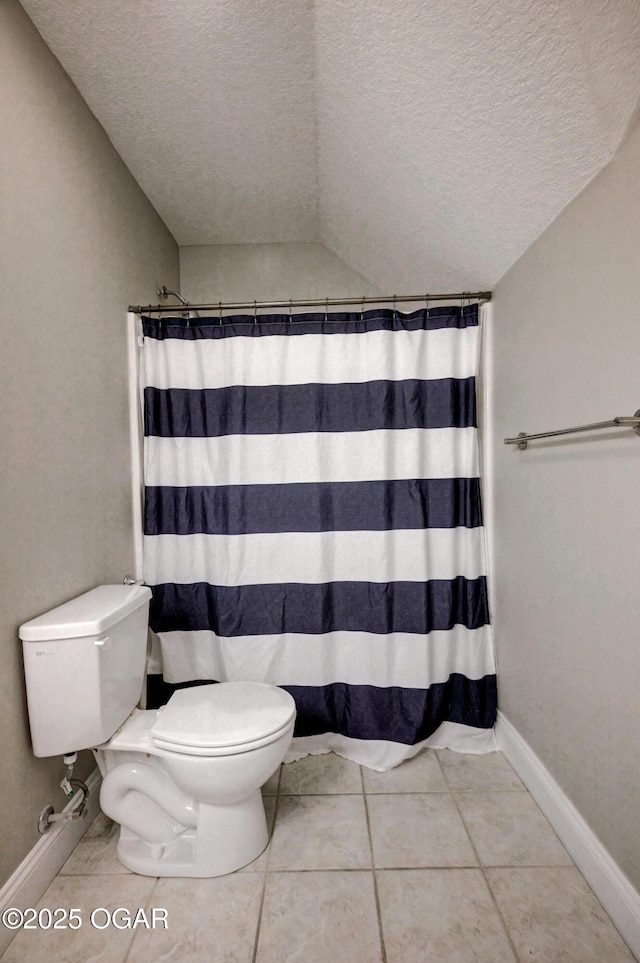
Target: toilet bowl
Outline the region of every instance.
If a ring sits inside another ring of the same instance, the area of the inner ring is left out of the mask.
[[[260,789],[281,763],[292,738],[295,716],[295,702],[283,689],[257,683],[223,683],[178,690],[161,711],[136,711],[110,741],[94,750],[103,778],[100,797],[102,810],[122,826],[117,851],[120,862],[135,873],[158,876],[217,876],[232,872],[255,860],[268,844],[268,830]],[[200,726],[188,722],[190,713]]]
[[[295,700],[278,686],[254,682],[227,682],[194,686],[177,690],[160,710],[136,709],[144,680],[150,589],[139,585],[102,585],[21,626],[29,718],[35,756],[61,755],[86,748],[93,748],[103,779],[100,798],[103,811],[121,825],[117,857],[131,871],[145,875],[206,877],[227,874],[253,861],[267,845],[268,833],[260,788],[279,767],[291,742],[295,720]]]

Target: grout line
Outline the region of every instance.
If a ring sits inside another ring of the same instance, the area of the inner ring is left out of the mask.
[[[364,776],[362,766],[360,766],[360,774],[362,789],[362,795],[364,806],[371,861],[371,868],[377,919],[381,956],[382,963],[387,963],[386,946],[385,948],[380,902],[379,898],[377,874],[374,859],[373,846],[367,797],[364,781]]]
[[[573,870],[578,869],[574,863],[513,863],[483,864],[487,870],[523,870],[536,869]],[[401,871],[426,870],[476,869],[482,868],[482,864],[475,863],[446,864],[442,863],[436,864],[392,865],[374,867],[379,870],[397,870]],[[348,867],[277,868],[267,870],[270,874],[319,872],[326,873],[368,872],[371,867],[363,866],[350,866]],[[82,873],[67,877],[64,879],[90,879],[101,877],[109,881],[122,878],[141,878],[137,873],[126,874]],[[227,875],[233,875],[237,872],[243,875],[260,875],[265,873],[266,869],[250,869],[246,866]],[[169,879],[174,878],[195,878],[193,877],[160,877]],[[202,877],[206,878],[219,878],[217,877]]]
[[[361,796],[362,794],[360,790],[347,789],[344,793],[341,789],[339,792],[320,792],[316,789],[309,792],[284,792],[279,794],[282,796],[356,796]]]
[[[448,787],[446,789],[436,790],[425,790],[421,789],[407,790],[395,790],[373,791],[369,790],[364,794],[374,797],[388,795],[398,796],[421,795],[444,795],[454,793],[458,793],[462,795],[476,793],[489,792],[493,794],[507,794],[511,795],[523,792],[520,790],[474,790],[476,789],[464,790],[452,789]],[[528,792],[525,788],[524,792]]]
[[[280,786],[282,775],[283,764],[281,763],[279,768],[278,777],[274,799],[274,809],[266,855],[265,866],[263,873],[263,882],[260,902],[258,914],[252,959],[252,963],[256,963],[257,958],[258,948],[266,890],[267,876],[268,867],[271,855],[271,844],[276,828],[276,824],[280,794]]]
[[[495,788],[476,788],[460,789],[452,786],[450,790],[453,793],[465,794],[478,793],[509,794],[528,793],[527,788],[523,786],[520,788],[505,789]]]
[[[121,878],[128,878],[133,877],[137,878],[143,874],[137,874],[131,871],[124,869],[120,872],[110,872],[103,869],[96,868],[95,870],[83,870],[82,872],[66,873],[60,872],[55,876],[67,879],[71,879],[79,877],[85,877],[106,876],[114,879]]]
[[[372,870],[371,866],[362,865],[364,866],[338,867],[317,867],[302,869],[295,869],[285,868],[269,870],[269,875],[289,875],[293,873],[298,874],[308,874],[312,873],[325,874],[340,873],[338,874],[350,873],[359,874],[371,872]]]
[[[133,937],[128,945],[125,956],[122,959],[122,963],[127,963],[127,961],[131,960],[135,963],[135,961],[131,954],[136,937],[136,931],[132,930]],[[148,899],[145,905],[145,910],[149,910],[151,907],[151,903],[154,897],[155,892],[159,884],[160,878],[156,877]],[[150,913],[147,913],[147,917],[149,917]]]
[[[265,896],[267,875],[266,869],[263,874],[263,882],[256,928],[252,958],[252,963],[256,963],[259,939],[260,934]]]
[[[439,769],[445,784],[448,788],[448,791],[451,792],[451,785],[446,773],[445,768],[441,761],[437,751],[434,749],[433,753],[437,762]]]
[[[485,868],[481,861],[476,847],[455,794],[452,790],[451,797],[457,810],[475,856],[485,884],[497,913],[508,941],[516,963],[520,960],[510,932],[489,882]]]

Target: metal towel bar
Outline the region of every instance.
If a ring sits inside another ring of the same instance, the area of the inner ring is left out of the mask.
[[[547,438],[573,433],[597,430],[607,428],[627,427],[632,428],[635,433],[640,436],[640,409],[638,409],[633,416],[618,416],[610,420],[569,428],[534,434],[521,432],[518,436],[504,439],[504,444],[516,444],[519,450],[526,450],[529,441],[538,439]]]

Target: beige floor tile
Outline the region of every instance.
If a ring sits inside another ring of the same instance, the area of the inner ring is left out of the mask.
[[[120,826],[108,817],[101,811],[77,845],[60,871],[60,875],[84,875],[127,874],[131,872],[118,861],[116,853],[120,830]]]
[[[426,960],[441,963],[515,963],[515,957],[501,921],[480,870],[472,869],[377,871],[378,889],[384,940],[388,963],[421,963]]]
[[[263,873],[236,874],[209,879],[160,879],[153,895],[153,905],[167,910],[168,929],[137,931],[130,953],[130,963],[161,963],[166,960],[187,963],[251,963],[265,878]]]
[[[417,755],[386,772],[378,772],[363,767],[364,788],[367,793],[399,793],[408,792],[415,793],[448,791],[448,786],[442,772],[436,753],[432,750],[422,750]]]
[[[265,809],[272,836],[266,851],[240,872],[215,879],[160,879],[138,876],[123,868],[115,856],[119,827],[100,813],[38,905],[49,909],[78,907],[83,923],[81,929],[21,931],[2,958],[3,963],[143,963],[179,960],[185,963],[251,963],[263,891],[265,898],[256,962],[380,963],[380,950],[367,819],[368,810],[388,963],[419,963],[431,959],[451,963],[514,963],[514,952],[469,841],[471,837],[519,957],[532,963],[632,963],[634,958],[533,800],[500,753],[474,756],[427,750],[388,773],[378,774],[331,754],[309,757],[281,769],[263,788]],[[90,924],[91,910],[100,907],[150,910],[167,909],[169,930],[97,929]]]
[[[110,836],[115,825],[114,821],[103,812],[98,810],[97,815],[87,828],[82,838],[85,839],[97,836]]]
[[[487,869],[488,879],[520,957],[532,963],[631,963],[634,958],[607,915],[575,866],[550,868]]]
[[[354,795],[326,795],[320,796],[292,795],[279,797],[277,817],[271,847],[268,865],[268,870],[335,869],[348,869],[371,868],[371,859],[363,797]]]
[[[343,758],[331,752],[318,755],[310,755],[298,761],[283,766],[280,787],[280,794],[346,794],[363,792],[359,765]]]
[[[572,865],[571,858],[531,796],[526,792],[469,792],[455,794],[468,831],[475,846],[481,863],[486,866],[531,866]]]
[[[466,831],[451,794],[421,794],[373,795],[367,797],[375,866],[393,868],[407,867],[462,866],[476,866],[477,862]]]
[[[91,911],[103,907],[111,912],[119,907],[126,907],[134,917],[136,910],[154,904],[152,895],[157,879],[130,874],[126,876],[58,876],[47,890],[37,907],[52,909],[59,907],[79,910],[82,925],[77,929],[47,929],[20,931],[2,958],[3,963],[77,963],[84,961],[95,963],[123,963],[134,935],[132,929],[119,929],[110,924],[104,929],[92,927]],[[96,915],[96,922],[101,926],[106,920],[104,912]]]
[[[311,872],[307,873],[268,873],[257,955],[257,963],[370,963],[377,963],[381,958],[379,937],[372,872]]]
[[[476,790],[508,791],[525,790],[523,784],[501,752],[495,752],[480,754],[459,753],[451,750],[437,750],[437,754],[450,788],[457,791]]]

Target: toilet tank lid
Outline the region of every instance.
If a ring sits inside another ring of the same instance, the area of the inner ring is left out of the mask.
[[[99,586],[21,625],[19,629],[19,637],[26,642],[50,641],[91,636],[103,633],[114,624],[148,602],[151,597],[151,591],[147,586],[135,585],[114,584]]]

